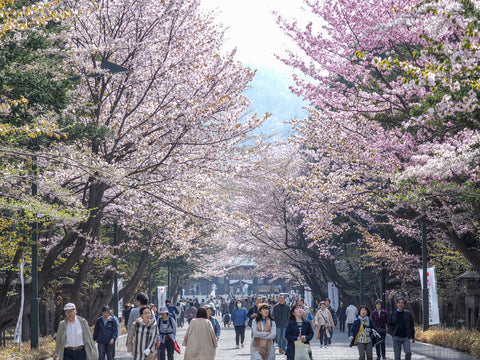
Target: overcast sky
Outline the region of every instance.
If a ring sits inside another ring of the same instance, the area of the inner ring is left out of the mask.
[[[284,71],[287,71],[274,57],[274,53],[282,54],[284,49],[288,47],[292,48],[292,41],[286,37],[276,23],[276,17],[273,13],[274,10],[281,14],[301,21],[306,17],[303,9],[303,0],[244,0],[240,1],[228,0],[201,0],[202,8],[215,11],[218,22],[222,23],[227,28],[226,35],[225,51],[229,51],[237,46],[237,56],[240,61],[248,64],[266,66]]]
[[[283,55],[286,48],[295,48],[293,43],[276,24],[276,17],[273,11],[286,16],[290,19],[295,19],[304,24],[308,15],[303,10],[303,0],[244,0],[240,1],[228,0],[200,0],[202,10],[207,11],[214,11],[216,20],[226,28],[224,51],[229,52],[237,47],[236,58],[245,65],[258,70],[256,78],[251,84],[252,88],[246,92],[252,102],[252,111],[256,111],[260,115],[268,111],[274,115],[262,129],[265,133],[277,132],[285,136],[290,128],[282,122],[293,117],[303,117],[307,114],[301,107],[307,105],[289,91],[288,87],[293,84],[291,77],[292,69],[284,65],[274,57],[274,54]]]

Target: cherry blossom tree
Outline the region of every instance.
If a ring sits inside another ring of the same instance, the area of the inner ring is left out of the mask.
[[[442,1],[358,1],[341,0],[321,2],[306,1],[307,7],[319,17],[322,29],[318,32],[311,23],[305,29],[280,17],[279,23],[298,45],[299,52],[292,51],[283,59],[285,63],[303,72],[307,77],[296,77],[296,86],[293,91],[309,100],[313,106],[309,118],[293,122],[298,135],[293,142],[309,149],[311,174],[297,186],[303,194],[300,206],[306,211],[304,223],[310,237],[317,242],[328,244],[334,234],[351,227],[345,223],[335,223],[338,214],[354,214],[371,226],[386,216],[396,233],[419,239],[418,221],[423,221],[433,230],[431,235],[449,239],[478,270],[477,237],[478,210],[477,183],[478,156],[476,152],[478,128],[475,118],[476,104],[477,22],[478,7],[472,2]],[[364,243],[370,243],[371,254],[395,266],[413,265],[419,260],[404,261],[416,253],[397,242],[399,237],[390,232],[380,236],[371,232],[368,225],[362,236]]]
[[[69,141],[52,146],[49,150],[52,158],[41,158],[42,176],[38,178],[39,194],[52,183],[67,194],[74,194],[79,208],[86,210],[86,216],[79,220],[47,223],[42,238],[42,260],[39,275],[39,288],[54,280],[66,276],[74,277],[74,291],[69,297],[75,301],[81,299],[82,289],[90,270],[97,270],[98,291],[91,296],[93,307],[109,299],[115,272],[121,269],[121,260],[138,262],[138,267],[124,273],[129,280],[121,296],[133,294],[142,277],[146,264],[202,251],[215,240],[216,223],[223,221],[221,210],[227,200],[217,180],[239,171],[234,162],[245,156],[235,150],[247,134],[263,122],[255,114],[248,117],[244,114],[250,102],[242,93],[255,74],[234,60],[234,52],[224,55],[220,50],[224,31],[209,16],[198,11],[198,1],[113,1],[96,2],[83,1],[66,1],[61,4],[73,14],[62,24],[68,28],[65,68],[77,85],[71,92],[74,99],[66,111],[75,121],[66,125],[69,131]],[[115,245],[109,236],[101,236],[101,229],[112,225],[115,218],[124,234]]]

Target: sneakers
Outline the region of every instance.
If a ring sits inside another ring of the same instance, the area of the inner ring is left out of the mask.
[[[239,349],[241,347],[238,345],[236,345],[236,349]]]
[[[244,348],[244,344],[242,342],[241,347]]]

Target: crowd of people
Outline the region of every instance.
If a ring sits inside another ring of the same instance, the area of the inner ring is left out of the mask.
[[[364,304],[357,308],[352,302],[347,307],[341,301],[336,311],[331,306],[329,298],[315,303],[316,308],[309,308],[302,299],[287,299],[285,295],[267,297],[210,299],[200,302],[196,299],[187,299],[176,304],[166,300],[165,306],[148,305],[148,295],[140,292],[136,297],[134,307],[127,303],[122,314],[127,332],[126,347],[134,360],[173,360],[175,351],[181,352],[176,340],[177,327],[183,327],[185,319],[188,324],[182,343],[185,348],[184,359],[213,360],[221,333],[221,326],[217,317],[222,319],[224,327],[234,326],[236,348],[245,347],[245,332],[247,327],[251,328],[250,354],[252,360],[271,360],[276,358],[276,349],[289,360],[302,359],[312,359],[311,342],[314,338],[318,339],[322,349],[332,344],[333,331],[338,324],[340,333],[347,333],[351,346],[357,346],[360,360],[372,360],[375,347],[377,360],[385,360],[385,337],[388,332],[392,337],[395,360],[400,360],[402,347],[407,360],[411,359],[410,343],[414,341],[415,332],[411,313],[405,309],[406,300],[398,297],[395,309],[389,313],[385,311],[381,300],[377,300],[372,311]],[[109,307],[105,305],[91,335],[87,321],[76,314],[76,305],[69,303],[64,306],[66,319],[60,323],[57,334],[54,360],[115,360],[115,344],[120,332],[120,322]]]

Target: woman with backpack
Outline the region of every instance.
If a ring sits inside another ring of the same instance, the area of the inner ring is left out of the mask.
[[[176,340],[176,323],[174,319],[169,315],[168,308],[165,306],[159,308],[158,330],[157,341],[156,345],[157,349],[157,360],[165,360],[165,351],[167,352],[167,356],[168,360],[173,360],[174,356],[174,344]]]

